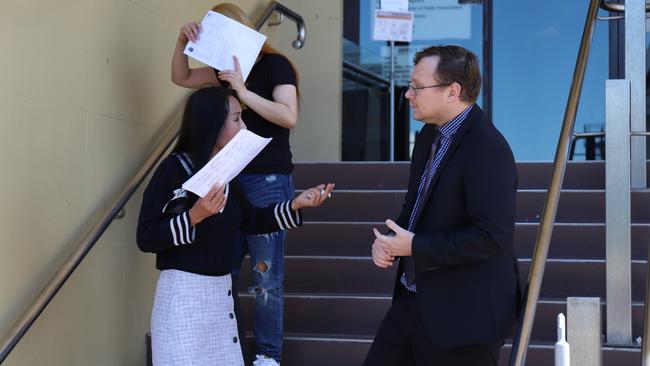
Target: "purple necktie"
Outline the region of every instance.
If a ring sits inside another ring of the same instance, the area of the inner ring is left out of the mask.
[[[415,221],[421,210],[423,205],[423,201],[430,185],[432,176],[434,173],[434,161],[441,137],[440,131],[436,130],[433,139],[430,152],[430,156],[426,164],[424,172],[423,172],[416,199],[409,221],[408,230],[412,232],[415,225]],[[402,257],[404,264],[404,271],[408,285],[412,285],[415,281],[415,268],[412,256]]]

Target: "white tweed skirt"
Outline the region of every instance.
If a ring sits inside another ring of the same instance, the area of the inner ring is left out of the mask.
[[[153,366],[240,366],[244,365],[234,308],[231,276],[205,276],[177,270],[162,270],[157,285],[151,320],[152,348]]]

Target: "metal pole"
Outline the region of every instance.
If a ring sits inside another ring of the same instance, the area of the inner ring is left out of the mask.
[[[390,41],[390,120],[390,152],[389,154],[391,162],[394,161],[395,125],[395,96],[394,73],[394,41]]]
[[[493,72],[493,49],[492,45],[493,31],[493,4],[492,0],[483,0],[483,68],[482,72],[483,78],[483,86],[482,84],[483,98],[482,109],[488,116],[491,121],[492,119],[492,96],[493,92],[492,88]]]
[[[630,346],[632,341],[631,286],[631,226],[630,157],[630,82],[626,80],[606,80],[606,107],[605,130],[607,139],[605,168],[606,174],[606,310],[607,325],[606,330],[608,344]]]
[[[646,20],[645,16],[646,0],[625,0],[625,79],[629,80],[631,84],[631,131],[646,131],[646,87],[645,83],[646,77]],[[646,188],[646,137],[632,137],[631,142],[631,188]]]
[[[591,0],[585,23],[564,117],[560,136],[555,155],[552,177],[541,220],[534,253],[529,274],[525,297],[525,305],[518,322],[509,362],[509,366],[523,366],[530,338],[539,295],[556,215],[566,165],[568,148],[575,121],[592,39],[599,4],[601,0]]]
[[[650,366],[650,342],[648,341],[650,336],[650,282],[650,268],[647,269],[646,288],[644,308],[644,331],[642,341],[642,366]],[[648,262],[650,265],[650,244],[648,247]]]

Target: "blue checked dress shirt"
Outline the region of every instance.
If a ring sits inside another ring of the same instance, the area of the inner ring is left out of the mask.
[[[436,130],[429,159],[426,165],[419,185],[415,203],[410,216],[407,230],[412,232],[415,225],[415,220],[418,215],[432,179],[435,174],[437,169],[440,164],[453,140],[454,136],[473,107],[473,103],[453,119]],[[401,258],[404,262],[404,271],[399,281],[411,292],[417,292],[415,281],[415,268],[413,258],[410,256]]]

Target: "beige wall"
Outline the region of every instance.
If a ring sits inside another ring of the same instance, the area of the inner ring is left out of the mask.
[[[342,32],[342,0],[309,1],[301,0],[281,0],[280,2],[302,16],[306,24],[307,35],[305,47],[297,50],[291,46],[291,41],[296,38],[296,26],[291,20],[285,20],[281,25],[273,27],[265,27],[261,30],[272,36],[272,43],[295,63],[301,77],[301,91],[302,95],[301,108],[298,124],[292,132],[291,142],[294,161],[339,161],[341,157],[341,110],[342,56],[341,46]]]
[[[214,1],[210,0],[179,1],[175,0],[8,0],[0,12],[0,42],[3,46],[0,68],[0,152],[3,160],[3,178],[0,182],[0,234],[0,337],[4,335],[24,308],[40,290],[96,215],[137,169],[162,126],[182,100],[185,92],[169,81],[170,59],[180,25],[186,21],[200,19]],[[138,252],[134,241],[135,227],[141,192],[137,192],[127,209],[127,219],[115,222],[4,364],[8,366],[53,365],[143,365],[145,358],[144,334],[149,328],[149,316],[157,273],[154,269],[154,256]],[[255,10],[266,2],[255,0],[236,1],[247,11]]]

